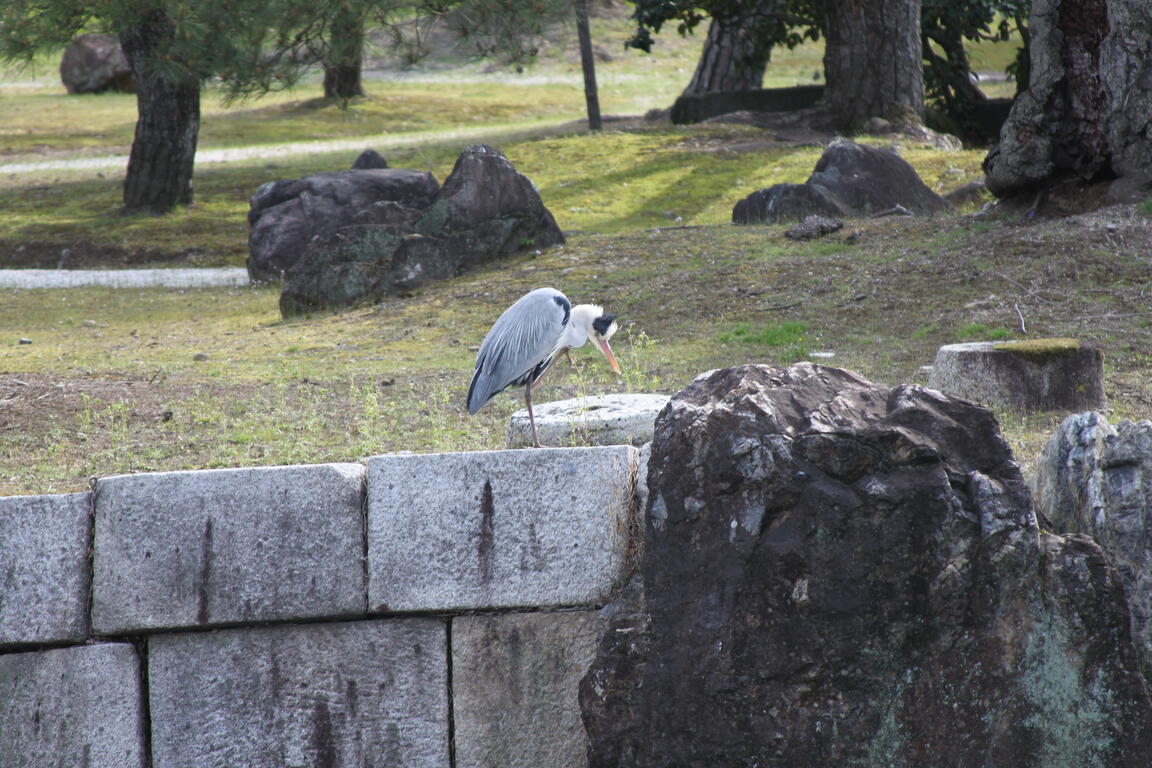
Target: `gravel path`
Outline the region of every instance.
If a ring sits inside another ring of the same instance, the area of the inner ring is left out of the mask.
[[[183,288],[249,285],[247,269],[239,268],[176,268],[170,269],[67,270],[41,269],[12,269],[0,270],[0,289],[70,288],[88,286],[103,286],[119,288],[172,287]]]
[[[503,133],[511,133],[536,127],[539,123],[510,123],[506,124],[486,124],[408,134],[382,134],[339,139],[259,145],[220,149],[198,150],[195,159],[196,166],[234,162],[256,158],[270,160],[291,156],[340,151],[354,151],[372,148],[382,152],[395,148],[420,144],[456,141],[470,141],[480,138],[491,140]],[[56,159],[0,164],[0,175],[48,171],[77,170],[126,170],[128,155],[103,155],[87,157],[69,156]]]

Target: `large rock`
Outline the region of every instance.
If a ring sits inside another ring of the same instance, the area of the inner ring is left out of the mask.
[[[95,632],[109,634],[155,629],[280,620],[362,616],[365,612],[363,493],[364,468],[358,464],[323,465],[229,469],[111,476],[97,482],[93,566],[92,622]]]
[[[404,169],[370,168],[335,172],[323,172],[299,179],[270,182],[261,185],[251,197],[248,218],[251,227],[247,265],[253,280],[278,280],[302,258],[312,240],[328,238],[343,227],[361,224],[391,225],[402,233],[408,231],[435,199],[440,187],[431,173]]]
[[[489,768],[582,768],[587,765],[586,740],[577,700],[578,685],[594,655],[596,643],[596,611],[563,611],[458,617],[452,620],[452,656],[456,765]]]
[[[83,641],[88,632],[89,548],[91,525],[89,493],[61,495],[0,497],[0,646]]]
[[[636,450],[628,445],[603,447],[383,456],[367,459],[369,608],[374,611],[437,611],[467,609],[592,605],[602,604],[624,577],[631,553]]]
[[[65,48],[60,65],[61,80],[69,94],[101,93],[106,91],[135,92],[136,88],[134,77],[121,48],[118,38],[112,35],[96,34],[85,34],[77,37]]]
[[[804,363],[785,369],[751,365],[707,373],[676,396],[658,420],[651,458],[645,540],[639,571],[620,601],[606,609],[607,629],[580,693],[593,766],[873,766],[946,764],[959,767],[1145,766],[1152,743],[1152,696],[1128,628],[1128,608],[1118,575],[1098,546],[1086,537],[1050,535],[1039,531],[1023,479],[990,411],[920,387],[884,388],[841,370]]]
[[[399,620],[349,622],[156,635],[148,638],[148,671],[153,763],[156,768],[213,768],[249,766],[339,768],[402,766],[438,768],[449,765],[449,722],[446,625],[441,619],[414,618]]]
[[[1033,491],[1038,513],[1054,531],[1089,534],[1111,555],[1126,589],[1132,609],[1132,630],[1152,655],[1152,421],[1133,422],[1125,420],[1113,427],[1102,414],[1087,412],[1069,416],[1044,447],[1033,478]]]
[[[62,766],[92,768],[143,768],[148,764],[145,743],[145,723],[141,691],[141,673],[136,649],[130,643],[108,643],[57,649],[0,655],[0,764],[6,768],[58,768]]]
[[[812,214],[834,217],[860,217],[901,208],[915,215],[930,215],[950,209],[950,205],[924,184],[914,169],[893,150],[876,148],[838,139],[828,146],[804,185],[778,184],[754,193],[734,206],[732,220],[738,224],[770,223],[790,219],[801,220]]]
[[[565,241],[531,181],[517,171],[500,151],[484,144],[464,149],[441,189],[430,174],[397,169],[353,170],[264,185],[251,197],[249,218],[251,225],[249,270],[254,279],[285,279],[280,305],[285,316],[323,308],[341,307],[414,289],[430,281],[451,277],[482,263],[528,248],[545,248]]]

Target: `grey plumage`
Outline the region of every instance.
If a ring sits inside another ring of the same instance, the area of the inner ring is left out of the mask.
[[[521,297],[499,317],[481,344],[467,398],[469,413],[475,413],[496,394],[511,386],[524,386],[526,403],[535,446],[539,446],[534,420],[531,398],[532,387],[561,352],[583,346],[589,338],[604,355],[617,373],[621,371],[608,342],[617,329],[614,316],[607,314],[598,306],[588,304],[573,306],[561,292],[552,288],[538,288]]]
[[[471,414],[475,413],[494,396],[508,387],[525,385],[538,379],[550,363],[570,316],[571,304],[564,294],[552,288],[539,288],[526,294],[509,307],[497,320],[482,342],[478,353],[476,366],[468,394],[468,407]]]

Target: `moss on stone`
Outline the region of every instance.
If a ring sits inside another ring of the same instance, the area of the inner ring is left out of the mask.
[[[1011,341],[995,343],[992,348],[997,351],[1003,351],[1038,362],[1057,357],[1072,355],[1081,349],[1081,345],[1078,339],[1065,337]]]

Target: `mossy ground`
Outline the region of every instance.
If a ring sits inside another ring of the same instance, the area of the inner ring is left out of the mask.
[[[813,353],[884,383],[923,382],[935,349],[963,332],[973,338],[1071,335],[1103,346],[1113,418],[1152,414],[1152,322],[1146,291],[1152,276],[1145,218],[1119,227],[970,218],[963,213],[929,220],[890,218],[854,222],[835,235],[806,244],[789,241],[780,227],[734,227],[727,223],[733,203],[760,186],[805,179],[822,150],[739,125],[680,127],[618,121],[593,138],[576,123],[583,106],[574,56],[561,52],[526,75],[544,82],[537,91],[510,75],[471,68],[454,93],[444,83],[453,77],[434,70],[367,84],[372,97],[342,110],[299,91],[205,115],[203,147],[347,136],[378,137],[418,119],[431,126],[504,121],[489,136],[536,185],[570,239],[565,247],[521,255],[373,307],[282,321],[274,289],[8,291],[0,302],[0,495],[81,490],[90,476],[123,472],[354,459],[385,451],[501,448],[508,416],[523,403],[514,392],[469,418],[463,403],[477,344],[500,311],[528,289],[553,284],[578,300],[596,300],[623,317],[614,342],[625,373],[618,381],[597,356],[584,349],[546,378],[540,400],[611,391],[676,391],[705,369],[748,362],[786,363]],[[256,157],[197,169],[195,205],[163,217],[120,215],[117,173],[72,170],[0,175],[0,256],[10,264],[55,264],[67,250],[71,263],[240,265],[246,253],[246,199],[260,182],[347,167],[355,151]],[[125,96],[66,100],[51,83],[0,88],[1,163],[125,150],[131,121]],[[606,111],[635,113],[668,103],[690,75],[699,41],[673,42],[653,60],[627,53],[602,67]],[[901,152],[939,192],[979,177],[982,151],[942,152],[905,143]],[[384,152],[393,166],[429,169],[443,180],[462,145],[459,141],[411,141]],[[1006,431],[1026,464],[1062,414],[1002,415]],[[772,63],[795,81],[820,58],[808,47]],[[37,117],[7,111],[5,105],[33,103],[48,91]]]

